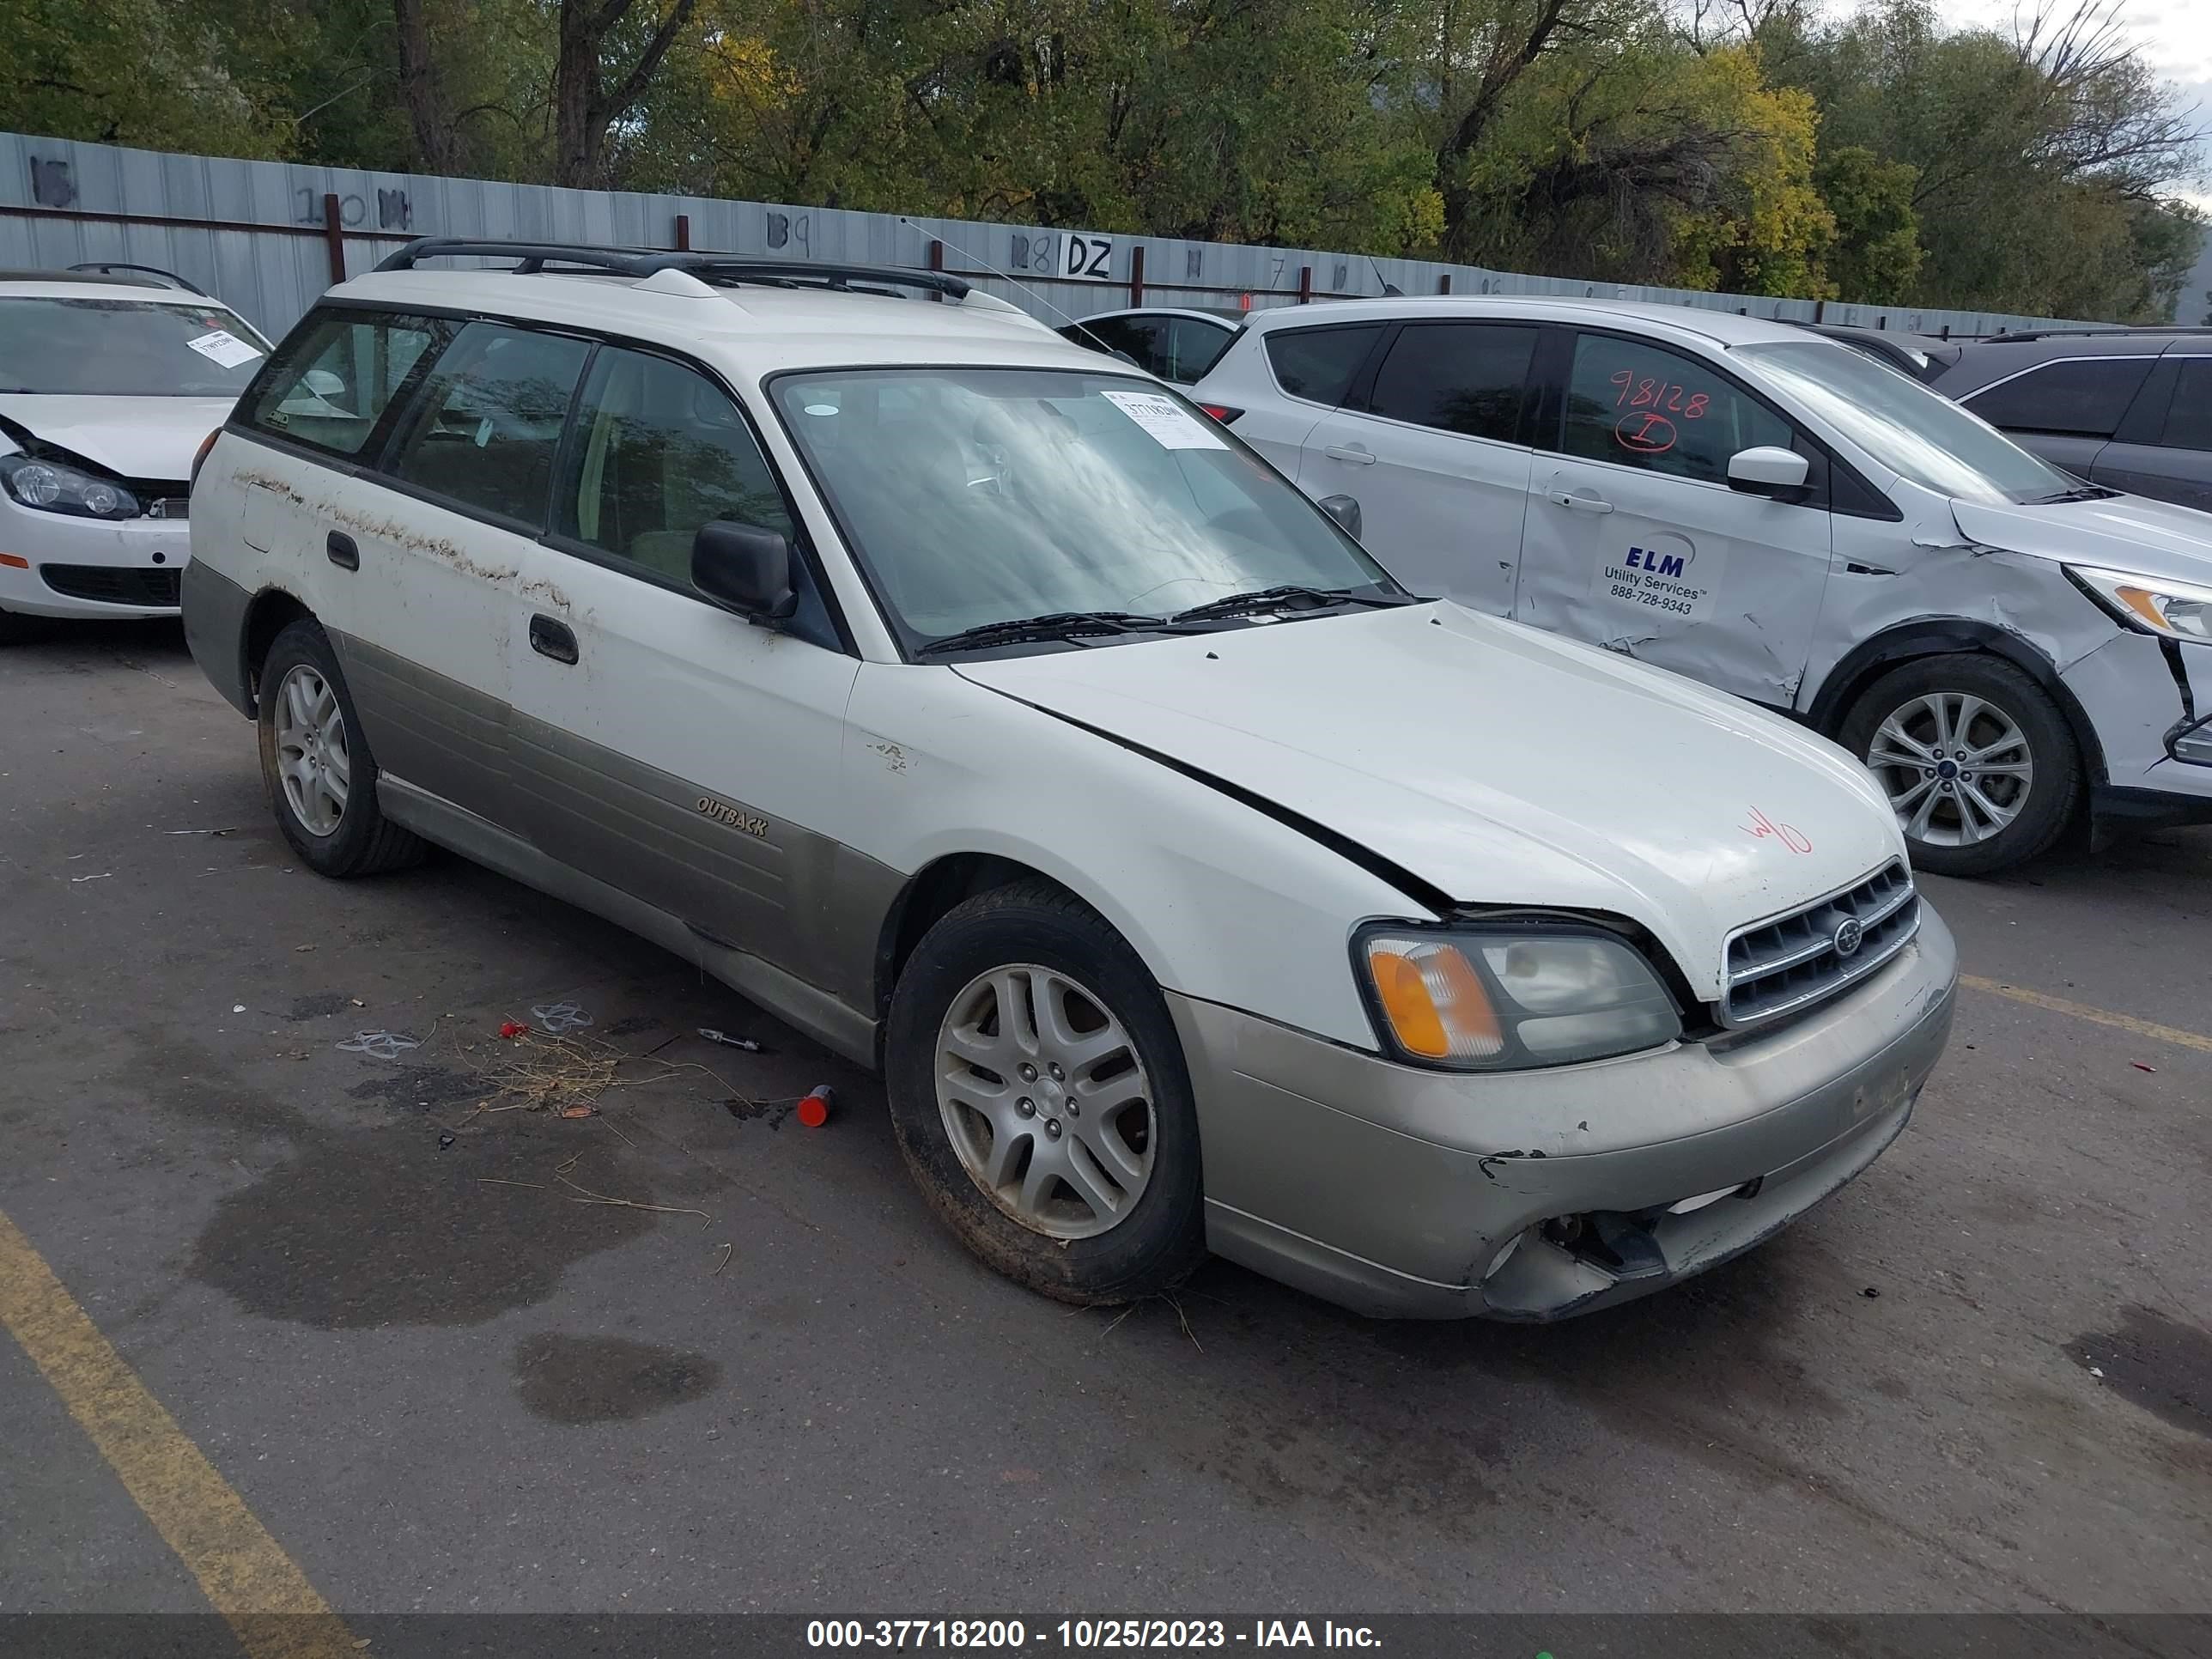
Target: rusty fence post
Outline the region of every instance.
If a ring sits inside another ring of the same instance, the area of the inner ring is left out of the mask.
[[[331,285],[342,283],[347,279],[347,274],[340,197],[334,193],[325,193],[322,198],[323,225]]]
[[[691,251],[690,216],[687,214],[678,214],[674,216],[674,251],[687,252]]]
[[[1130,304],[1132,308],[1142,307],[1145,301],[1146,251],[1142,244],[1132,247],[1129,285],[1130,290]]]
[[[1452,276],[1448,272],[1439,276],[1438,279],[1437,294],[1448,296],[1452,291]]]
[[[1313,278],[1311,265],[1302,265],[1300,269],[1296,303],[1302,305],[1310,303],[1313,296]]]

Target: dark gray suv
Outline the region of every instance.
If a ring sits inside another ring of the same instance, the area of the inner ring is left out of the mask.
[[[2045,459],[2094,484],[2212,511],[2212,331],[2170,328],[2021,332],[1970,343],[1929,383]]]

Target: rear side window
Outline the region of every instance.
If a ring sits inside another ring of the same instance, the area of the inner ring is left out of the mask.
[[[1788,422],[1699,361],[1660,346],[1607,336],[1583,334],[1577,338],[1565,402],[1561,449],[1571,455],[1620,464],[1701,482],[1725,483],[1728,460],[1741,449],[1762,446],[1790,447],[1795,434]]]
[[[1384,325],[1377,323],[1308,329],[1287,329],[1271,332],[1265,337],[1266,350],[1278,385],[1291,396],[1330,404],[1341,404],[1356,374],[1382,332]]]
[[[1437,323],[1410,325],[1401,331],[1378,371],[1368,406],[1376,415],[1472,436],[1510,442],[1517,439],[1528,371],[1537,337],[1536,329],[1488,324]]]
[[[724,392],[692,368],[652,355],[609,347],[599,352],[580,405],[572,476],[563,479],[555,513],[555,532],[689,587],[692,541],[702,525],[722,520],[770,529],[795,539],[795,531],[771,468],[740,413]]]
[[[2178,360],[2178,374],[2172,399],[2167,411],[2160,441],[2166,447],[2212,452],[2212,357],[2189,357]]]
[[[239,413],[246,426],[343,456],[360,455],[386,409],[405,384],[410,373],[430,349],[448,337],[455,325],[434,319],[392,315],[370,317],[348,310],[312,319],[288,337],[249,392]]]
[[[1169,342],[1166,367],[1158,372],[1164,378],[1180,384],[1193,384],[1207,374],[1235,337],[1235,329],[1213,325],[1187,318],[1170,319],[1167,331]]]
[[[2110,438],[2153,367],[2152,359],[2083,357],[2048,362],[1964,398],[1965,406],[1999,428]]]
[[[432,369],[407,416],[387,469],[398,479],[463,506],[542,528],[557,452],[569,402],[590,349],[580,339],[487,323],[471,323],[463,326]]]

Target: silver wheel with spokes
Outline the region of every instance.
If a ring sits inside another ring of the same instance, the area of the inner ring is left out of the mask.
[[[290,668],[277,687],[276,706],[276,762],[286,804],[303,830],[321,839],[335,835],[343,819],[350,787],[351,769],[343,713],[333,687],[313,665],[300,662]]]
[[[1891,711],[1877,726],[1865,760],[1887,793],[1905,834],[1917,842],[1936,847],[1969,847],[2000,835],[2017,820],[2028,802],[2035,773],[2032,744],[2018,720],[1999,705],[1971,693],[1938,690],[1916,696]]]
[[[963,1170],[994,1204],[1029,1230],[1063,1241],[1091,1237],[1111,1230],[1134,1208],[1151,1180],[1158,1133],[1152,1085],[1137,1044],[1100,995],[1066,974],[1022,963],[995,968],[976,976],[952,1000],[939,1027],[936,1050],[937,1099],[945,1133]]]

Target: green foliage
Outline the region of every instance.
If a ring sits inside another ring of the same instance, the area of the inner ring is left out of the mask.
[[[1717,31],[1717,0],[1658,13],[1644,0],[0,0],[0,127],[154,147],[532,180],[590,176],[623,187],[1466,260],[1499,268],[1753,293],[2120,319],[2170,315],[2205,228],[2172,193],[2194,167],[2187,119],[2115,30],[2106,0],[2004,33],[1946,28],[1927,0],[1877,0],[1832,21],[1803,0],[1741,0]]]
[[[1827,273],[1840,299],[1876,304],[1895,304],[1905,301],[1924,258],[1913,196],[1919,172],[1911,163],[1889,161],[1864,147],[1842,144],[1820,158],[1813,183],[1835,219],[1835,239],[1827,256]]]

